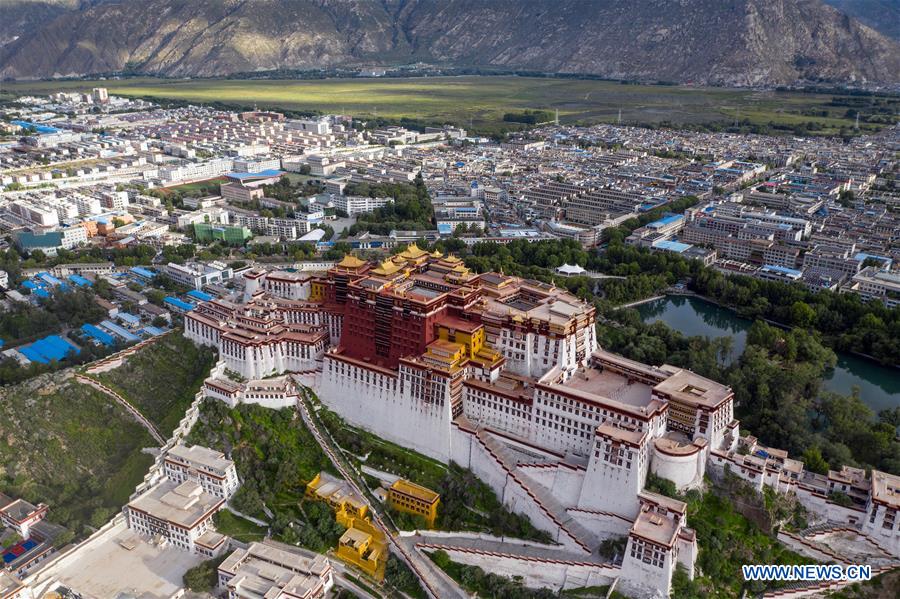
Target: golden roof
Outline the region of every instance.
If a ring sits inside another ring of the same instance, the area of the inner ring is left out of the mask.
[[[354,269],[359,268],[367,263],[351,254],[347,254],[337,265],[338,267]]]
[[[407,259],[416,259],[428,253],[426,251],[419,248],[416,243],[412,243],[402,252],[397,255]]]
[[[393,274],[399,271],[403,268],[403,265],[398,263],[391,259],[385,259],[379,266],[372,270],[372,274],[384,276]]]

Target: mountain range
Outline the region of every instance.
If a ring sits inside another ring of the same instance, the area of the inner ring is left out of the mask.
[[[158,75],[202,77],[278,69],[307,69],[421,63],[450,67],[488,67],[497,69],[590,74],[611,78],[746,86],[789,84],[803,81],[900,84],[900,43],[820,0],[181,0],[2,0],[0,11],[0,77],[20,79],[86,75],[127,71]],[[872,22],[873,0],[827,0]],[[880,0],[897,11],[897,1]]]

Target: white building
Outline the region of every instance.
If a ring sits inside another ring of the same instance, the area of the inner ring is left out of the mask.
[[[843,290],[857,294],[867,301],[874,300],[882,301],[888,308],[900,307],[900,272],[893,272],[881,269],[876,266],[868,266],[852,277],[852,281]]]
[[[196,289],[202,289],[203,286],[211,284],[221,284],[233,279],[233,270],[222,262],[212,262],[208,264],[195,263],[182,265],[170,263],[165,267],[165,274],[177,283]]]
[[[286,372],[303,372],[315,370],[329,343],[328,317],[315,304],[267,297],[263,294],[254,296],[247,304],[239,305],[219,300],[201,303],[196,309],[185,315],[185,336],[196,343],[216,347],[226,368],[249,380],[258,379]]]
[[[307,557],[297,548],[270,540],[259,543],[253,542],[245,549],[238,549],[224,560],[218,569],[218,582],[220,587],[226,590],[229,599],[324,599],[334,584],[333,568],[326,556],[318,555],[312,558]]]
[[[180,483],[165,479],[128,503],[124,510],[126,515],[129,528],[144,536],[161,539],[182,550],[211,557],[219,554],[225,547],[226,537],[214,531],[213,516],[225,505],[225,499],[206,492],[201,485],[192,479]]]
[[[194,181],[214,178],[225,174],[233,170],[233,160],[229,158],[217,158],[202,162],[192,162],[169,166],[164,166],[159,169],[159,175],[162,180],[167,183],[172,183],[182,181]]]
[[[13,499],[0,492],[0,524],[13,529],[22,539],[29,539],[31,532],[31,527],[45,518],[48,512],[48,506],[41,503],[36,506],[22,499]]]
[[[239,485],[236,469],[233,461],[228,459],[220,452],[200,446],[186,446],[181,443],[171,448],[166,454],[164,461],[164,476],[177,483],[192,481],[199,483],[206,493],[228,500],[236,491]]]
[[[335,209],[342,210],[349,216],[371,212],[378,208],[381,208],[394,201],[388,197],[376,198],[357,196],[331,195],[331,201]]]

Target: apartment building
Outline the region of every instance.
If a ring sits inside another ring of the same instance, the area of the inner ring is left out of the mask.
[[[233,270],[222,262],[212,262],[208,264],[194,263],[182,265],[170,263],[165,266],[165,274],[177,283],[195,289],[202,289],[205,285],[225,283],[233,278]]]
[[[393,198],[387,197],[375,198],[359,196],[332,195],[330,199],[335,209],[341,210],[349,216],[371,212],[378,208],[382,208],[388,204],[393,202]]]
[[[876,266],[868,266],[853,276],[850,282],[842,290],[860,295],[866,301],[876,300],[881,301],[889,308],[894,308],[900,306],[900,273],[883,269]]]

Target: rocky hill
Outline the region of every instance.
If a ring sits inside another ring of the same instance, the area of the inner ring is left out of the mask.
[[[825,0],[826,3],[836,8],[842,12],[858,20],[862,23],[895,40],[900,40],[900,0]]]
[[[127,70],[175,76],[213,76],[246,71],[425,62],[451,66],[492,66],[497,68],[597,74],[605,77],[737,85],[780,84],[806,80],[897,83],[900,79],[900,44],[817,0],[554,0],[222,0],[84,0],[75,3],[53,0],[45,4],[58,5],[42,19],[24,19],[17,30],[3,32],[9,43],[0,46],[0,77],[25,78],[79,75]],[[28,0],[35,12],[42,0]],[[4,0],[12,6],[24,0]]]

